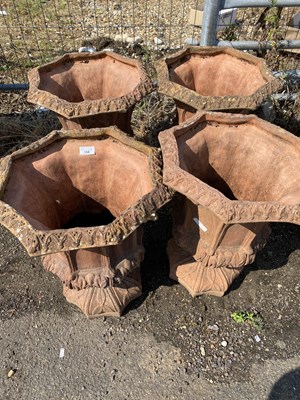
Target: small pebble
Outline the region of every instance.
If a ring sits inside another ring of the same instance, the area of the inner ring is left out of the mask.
[[[126,39],[126,42],[131,44],[136,43],[140,43],[142,40],[140,36],[130,37],[129,35]]]
[[[199,41],[195,38],[187,38],[185,41],[186,44],[189,45],[195,46],[199,45]]]
[[[107,51],[110,52],[108,51],[113,52],[114,50],[115,49],[108,47],[107,47],[103,49],[102,48],[101,52],[105,52]]]
[[[124,33],[123,34],[119,34],[115,35],[114,40],[117,41],[125,42],[127,40],[128,34]]]
[[[283,350],[286,349],[286,343],[280,340],[279,340],[275,343],[276,347],[277,347]]]
[[[216,324],[212,324],[214,325],[210,325],[209,324],[208,329],[214,331],[218,331],[219,330],[219,326]]]
[[[7,377],[10,378],[16,373],[16,370],[14,369],[10,369],[7,374]]]
[[[87,52],[91,53],[96,52],[96,48],[87,46],[83,46],[85,47],[80,47],[78,50],[79,53],[83,52]]]
[[[221,343],[222,346],[225,347],[227,346],[227,341],[223,340]]]
[[[163,43],[163,42],[160,38],[156,37],[154,37],[154,39],[153,39],[155,44],[158,45],[162,45]]]
[[[259,336],[260,335],[255,335],[254,339],[255,339],[256,342],[260,342],[261,340]]]
[[[203,357],[206,355],[205,349],[204,346],[200,346],[200,352]]]

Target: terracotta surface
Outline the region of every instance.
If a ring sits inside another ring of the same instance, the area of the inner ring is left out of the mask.
[[[196,116],[178,126],[160,133],[159,140],[162,148],[164,163],[164,183],[181,194],[175,197],[173,219],[173,240],[169,245],[170,277],[179,280],[194,296],[205,292],[222,295],[243,266],[254,261],[255,255],[267,242],[269,231],[268,223],[272,221],[287,222],[300,224],[300,140],[293,135],[252,115],[246,116],[241,115],[207,112],[199,112]]]
[[[78,305],[88,316],[107,315],[119,315],[127,304],[141,293],[139,266],[144,254],[141,225],[144,221],[155,218],[155,211],[171,199],[170,192],[162,183],[160,152],[128,137],[116,128],[104,128],[103,129],[72,131],[57,131],[1,160],[0,171],[0,223],[6,227],[17,237],[32,256],[43,255],[42,261],[46,269],[58,275],[64,284],[64,292],[68,300]],[[79,155],[82,150],[92,149],[92,154]]]
[[[180,123],[191,117],[197,110],[255,110],[268,95],[278,90],[281,85],[280,81],[274,78],[272,74],[267,68],[265,62],[261,59],[243,52],[229,48],[209,47],[198,47],[189,47],[163,59],[159,60],[156,64],[156,68],[158,76],[159,92],[174,98],[177,104],[178,118]]]
[[[86,316],[90,318],[110,316],[116,317],[121,316],[122,312],[129,303],[141,295],[141,282],[139,270],[132,272],[123,278],[120,283],[110,286],[103,289],[95,287],[89,287],[83,290],[70,289],[66,286],[63,287],[63,291],[64,295],[69,302],[74,304],[82,310]]]
[[[142,227],[140,227],[118,245],[112,246],[102,247],[94,249],[82,249],[68,252],[66,261],[70,269],[70,273],[68,277],[64,282],[64,294],[68,301],[75,304],[81,308],[86,315],[91,317],[100,316],[120,316],[122,312],[129,302],[141,295],[140,264],[144,256],[144,250],[142,242]],[[45,267],[54,273],[53,268],[55,265],[54,255],[45,255],[42,261]]]
[[[115,125],[127,133],[131,132],[130,121],[133,108],[136,102],[152,91],[153,87],[150,79],[139,61],[127,58],[109,51],[105,51],[97,53],[79,53],[67,54],[57,60],[32,70],[28,73],[29,83],[28,101],[50,109],[56,112],[64,129],[94,128]]]
[[[243,267],[221,266],[217,268],[209,267],[200,261],[196,261],[188,252],[185,252],[173,239],[169,241],[167,250],[170,264],[170,271],[169,275],[171,279],[176,280],[186,288],[193,297],[205,294],[217,296],[219,297],[224,295],[228,288],[234,280],[242,271]]]

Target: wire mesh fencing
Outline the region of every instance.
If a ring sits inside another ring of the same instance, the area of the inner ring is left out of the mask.
[[[0,53],[0,83],[18,83],[27,82],[27,70],[33,67],[47,62],[58,56],[68,52],[77,51],[85,43],[107,43],[111,40],[124,43],[129,47],[139,43],[151,52],[157,50],[161,53],[167,53],[178,49],[187,44],[199,44],[201,33],[201,23],[198,19],[203,9],[203,1],[187,0],[171,0],[167,1],[155,0],[83,0],[79,1],[67,0],[9,0],[0,3],[0,32],[1,36]],[[279,9],[275,7],[271,9],[254,8],[234,10],[229,23],[221,24],[224,16],[220,16],[218,35],[219,40],[239,40],[248,39],[262,40],[266,38],[274,40],[275,48],[277,39],[286,37],[290,20],[300,9],[296,8],[287,8]],[[284,56],[285,64],[274,65],[274,67],[286,69],[299,68],[299,52],[290,52],[288,57]],[[295,39],[300,39],[297,29]]]

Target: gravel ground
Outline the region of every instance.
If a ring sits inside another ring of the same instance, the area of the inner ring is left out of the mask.
[[[30,259],[17,241],[4,228],[0,229],[0,305],[0,345],[2,350],[0,360],[0,399],[6,399],[146,399],[286,399],[300,399],[300,319],[298,270],[300,257],[300,227],[286,224],[274,224],[272,237],[267,247],[259,254],[255,263],[249,266],[223,298],[208,297],[192,298],[183,287],[169,280],[165,244],[170,232],[168,210],[162,210],[159,221],[146,224],[145,235],[146,256],[142,266],[143,296],[132,303],[120,319],[106,318],[87,320],[78,308],[67,303],[61,292],[61,284],[58,278],[44,271],[38,259]],[[238,324],[230,316],[233,311],[247,311],[261,314],[264,327],[259,330],[250,323]],[[60,358],[61,347],[65,356]]]

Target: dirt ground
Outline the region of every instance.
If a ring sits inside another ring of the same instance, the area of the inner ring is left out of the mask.
[[[299,300],[300,226],[285,224],[272,224],[272,234],[268,245],[258,255],[254,264],[248,266],[223,298],[207,296],[192,298],[184,288],[168,278],[168,262],[165,250],[171,231],[170,204],[159,212],[159,221],[146,223],[144,239],[146,255],[141,267],[143,295],[131,304],[120,319],[104,318],[89,320],[79,310],[64,299],[60,279],[43,270],[39,259],[31,259],[16,239],[2,227],[0,231],[0,349],[0,399],[121,399],[191,399],[216,400],[221,399],[300,399],[300,307]],[[261,326],[249,323],[237,323],[231,316],[232,312],[248,311],[260,316]]]
[[[59,279],[53,275],[44,271],[38,259],[31,259],[15,238],[4,229],[0,229],[0,302],[1,306],[0,317],[0,399],[121,399],[201,399],[205,400],[230,399],[248,399],[291,400],[300,398],[300,315],[299,298],[300,226],[274,224],[270,242],[258,256],[254,264],[248,267],[223,298],[206,297],[192,298],[185,289],[168,278],[168,264],[165,252],[166,234],[170,230],[168,213],[162,210],[159,221],[148,223],[145,229],[146,256],[141,268],[143,287],[143,296],[132,303],[120,319],[104,318],[89,320],[74,306],[65,301]],[[253,311],[261,315],[264,325],[260,330],[248,323],[239,324],[229,316],[233,311]]]

